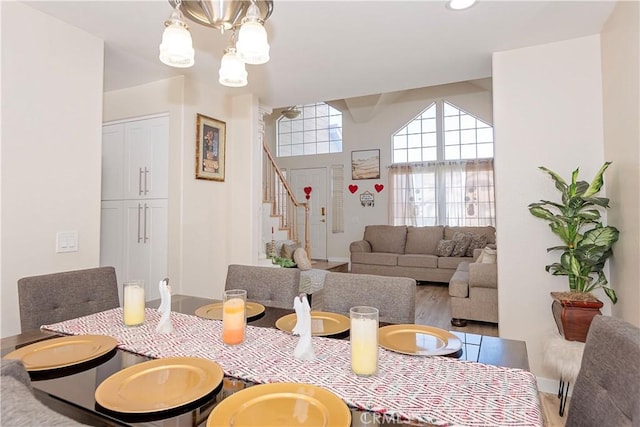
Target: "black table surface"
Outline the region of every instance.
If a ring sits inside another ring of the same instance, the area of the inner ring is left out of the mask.
[[[216,404],[231,394],[255,384],[229,377],[225,377],[220,391],[176,410],[150,416],[129,416],[109,412],[96,404],[94,393],[98,385],[107,378],[125,367],[149,360],[149,358],[120,350],[116,350],[98,359],[69,368],[42,373],[32,374],[32,383],[36,396],[48,406],[57,411],[88,425],[103,426],[119,426],[123,425],[142,426],[204,426],[209,414]],[[451,331],[462,340],[462,350],[451,357],[494,365],[524,369],[529,370],[526,342]],[[2,356],[17,348],[37,341],[54,337],[59,335],[48,332],[36,330],[1,339],[1,352]],[[216,301],[211,299],[181,295],[173,295],[172,300],[172,310],[180,313],[193,314],[200,307]],[[248,323],[253,326],[274,327],[277,320],[284,315],[294,313],[293,309],[266,307],[264,315]],[[353,425],[373,424],[374,419],[380,425],[400,425],[387,423],[384,419],[369,412],[352,409]],[[160,300],[148,302],[147,307],[158,308]],[[406,425],[417,425],[413,422]]]

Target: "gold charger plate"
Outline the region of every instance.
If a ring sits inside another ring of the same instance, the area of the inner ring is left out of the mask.
[[[117,412],[131,414],[144,414],[173,409],[195,401],[214,391],[221,383],[224,376],[223,370],[218,364],[210,360],[194,357],[173,357],[153,360],[137,364],[113,374],[100,384],[95,392],[96,402],[104,408]]]
[[[333,393],[325,389],[313,385],[292,383],[271,383],[252,386],[237,392],[226,398],[213,409],[207,420],[207,427],[225,426],[244,427],[253,427],[257,425],[272,426],[307,426],[346,427],[351,425],[351,413],[347,405]]]
[[[5,358],[10,359],[17,359],[22,361],[27,371],[41,371],[68,367],[95,359],[108,353],[117,346],[117,340],[109,336],[99,335],[80,335],[76,336],[67,336],[40,341],[20,348],[6,355]]]
[[[445,330],[439,328],[421,325],[407,324],[394,325],[384,326],[379,329],[379,345],[385,349],[405,354],[412,355],[430,356],[437,355],[447,355],[456,352],[462,348],[462,343],[457,336]]]
[[[222,312],[223,302],[218,302],[203,306],[195,310],[195,314],[200,317],[207,319],[214,320],[222,320]],[[265,307],[259,303],[251,302],[246,302],[246,315],[249,320],[254,318],[265,312]]]
[[[348,331],[350,327],[350,319],[343,315],[335,313],[318,311],[310,311],[311,316],[312,336],[329,336],[339,334]],[[297,322],[297,315],[294,313],[280,317],[274,325],[279,329],[286,332],[292,332]]]

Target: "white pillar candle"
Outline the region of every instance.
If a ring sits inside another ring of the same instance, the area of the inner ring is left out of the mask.
[[[355,307],[351,309],[350,335],[351,345],[351,364],[352,370],[356,375],[365,376],[373,375],[377,372],[378,358],[378,310],[371,307]]]

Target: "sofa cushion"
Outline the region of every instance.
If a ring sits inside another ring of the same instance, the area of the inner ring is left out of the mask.
[[[361,252],[357,252],[351,254],[351,263],[357,263],[377,265],[396,266],[398,261],[398,254],[385,253],[375,252],[369,253]]]
[[[409,226],[407,229],[406,245],[404,253],[409,254],[423,254],[434,255],[436,252],[436,248],[439,242],[443,238],[444,232],[444,226],[431,226],[419,227]]]
[[[472,238],[466,252],[465,256],[473,257],[474,250],[479,248],[483,248],[488,244],[488,239],[486,235],[479,234],[475,233],[467,233]]]
[[[467,298],[469,295],[468,277],[469,277],[468,267],[464,266],[466,267],[457,269],[452,277],[449,282],[448,290],[450,296],[463,298]],[[462,267],[464,264],[468,264],[468,262],[463,262],[460,266]]]
[[[408,254],[403,255],[398,255],[398,266],[412,267],[427,268],[437,268],[438,258],[434,255]]]
[[[453,236],[452,240],[456,242],[453,250],[450,256],[459,257],[466,256],[466,252],[472,240],[471,236],[466,233],[456,232]]]
[[[496,244],[496,232],[495,227],[491,226],[470,226],[466,227],[460,226],[445,226],[444,231],[444,239],[451,240],[456,232],[470,233],[474,233],[487,236],[487,242],[490,244]]]
[[[451,256],[456,244],[456,242],[452,240],[440,240],[436,248],[436,252],[435,254],[440,257],[447,257]]]
[[[447,269],[456,270],[461,262],[469,262],[469,257],[438,257],[438,268],[443,269]]]
[[[407,226],[369,225],[365,227],[364,239],[370,242],[373,252],[393,253],[398,254],[404,254],[407,235]]]

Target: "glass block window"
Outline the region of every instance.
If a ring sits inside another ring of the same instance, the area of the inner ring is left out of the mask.
[[[289,119],[283,116],[278,119],[276,124],[277,146],[277,157],[283,157],[335,153],[342,153],[342,113],[338,110],[323,102],[300,106],[301,113],[297,118]]]

